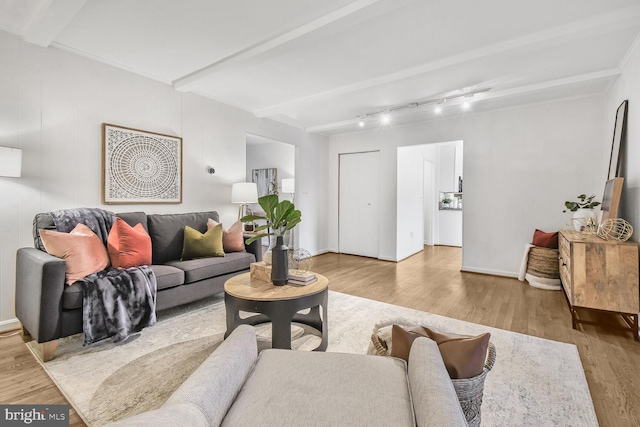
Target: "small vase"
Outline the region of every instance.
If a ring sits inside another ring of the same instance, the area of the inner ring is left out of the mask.
[[[590,223],[589,219],[590,217],[594,226],[596,222],[596,214],[594,209],[581,208],[577,210],[573,213],[573,226],[574,230],[579,232],[584,230],[584,228]]]
[[[271,278],[274,285],[279,286],[287,285],[288,279],[288,247],[284,245],[283,236],[277,236],[276,244],[272,251],[272,267]]]

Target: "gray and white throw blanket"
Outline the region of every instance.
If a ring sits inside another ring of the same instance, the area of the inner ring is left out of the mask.
[[[83,316],[84,346],[109,337],[115,342],[125,340],[131,333],[156,324],[156,316],[155,312],[157,285],[156,277],[149,266],[142,266],[122,270],[110,267],[102,271],[89,275],[83,279]],[[109,232],[115,220],[115,213],[95,208],[78,208],[50,212],[58,231],[69,232],[79,223],[85,224],[98,235],[106,246]]]

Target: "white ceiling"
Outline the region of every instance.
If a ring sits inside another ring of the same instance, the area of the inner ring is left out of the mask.
[[[257,117],[268,117],[315,132],[333,134],[358,130],[358,117],[402,105],[488,89],[473,96],[472,111],[484,111],[527,103],[602,93],[620,73],[620,69],[640,34],[640,3],[636,0],[447,0],[233,0],[0,0],[0,28],[21,36],[28,42],[63,49],[171,84],[178,90],[197,93],[254,113]],[[434,119],[433,104],[393,112],[391,125]],[[445,101],[443,115],[466,114],[460,110],[462,97]],[[366,126],[379,126],[378,117],[368,117]]]

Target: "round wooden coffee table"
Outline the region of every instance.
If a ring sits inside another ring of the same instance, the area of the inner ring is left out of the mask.
[[[250,273],[245,273],[233,277],[225,282],[224,290],[225,294],[226,320],[227,330],[225,334],[225,338],[229,336],[237,326],[244,324],[255,325],[272,322],[272,348],[291,349],[291,326],[292,322],[300,323],[312,327],[322,334],[322,342],[314,351],[326,351],[328,336],[327,309],[328,297],[328,279],[324,276],[316,273],[318,280],[314,283],[306,286],[292,285],[276,286],[269,282],[250,278]],[[240,318],[239,311],[245,311],[259,314],[245,318]],[[305,309],[310,309],[308,314],[297,313]]]

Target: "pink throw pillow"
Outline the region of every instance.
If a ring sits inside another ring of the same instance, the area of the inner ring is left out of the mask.
[[[223,231],[223,247],[225,253],[236,252],[244,252],[246,251],[244,243],[243,230],[243,225],[241,221],[237,221],[227,230]],[[209,218],[207,222],[208,231],[219,224],[219,223]]]
[[[78,224],[70,233],[66,233],[49,230],[40,230],[40,235],[44,246],[47,252],[52,255],[66,260],[66,283],[70,285],[86,276],[102,270],[109,266],[109,257],[106,248],[100,239],[90,228],[83,224]]]

